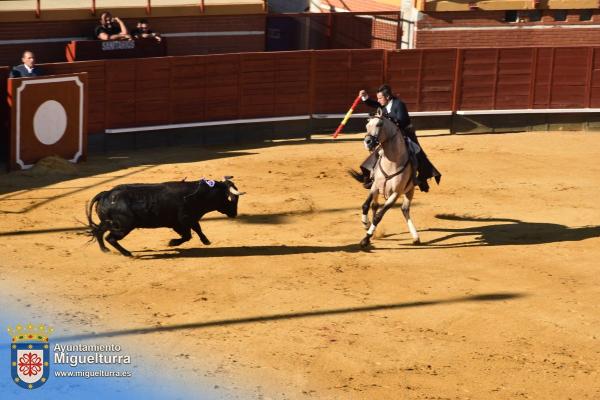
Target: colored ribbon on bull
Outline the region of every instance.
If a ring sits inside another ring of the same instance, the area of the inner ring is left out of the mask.
[[[336,130],[333,136],[334,140],[337,137],[343,128],[354,111],[354,110],[358,104],[361,99],[361,98],[360,94],[355,100],[352,105],[351,107],[346,114],[344,118]]]

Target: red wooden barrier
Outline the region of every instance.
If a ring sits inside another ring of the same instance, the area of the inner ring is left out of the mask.
[[[332,113],[343,114],[359,90],[364,88],[374,95],[376,88],[383,82],[388,82],[407,104],[410,111],[451,111],[466,110],[575,108],[600,107],[600,48],[580,47],[558,48],[445,49],[427,49],[388,51],[380,49],[250,53],[60,63],[42,65],[48,74],[88,72],[89,86],[89,108],[88,129],[90,133],[102,133],[105,129],[211,121]],[[360,105],[356,112],[366,112],[366,108]]]
[[[532,81],[533,49],[518,49],[500,49],[498,53],[498,61],[495,85],[494,108],[502,108],[525,109],[529,107],[529,103]]]
[[[574,48],[556,48],[554,55],[554,64],[550,97],[550,103],[548,108],[582,108],[587,106],[587,100],[585,97],[586,87],[590,83],[586,81],[587,75],[587,71],[590,67],[588,61],[588,48],[584,47],[578,47]]]
[[[170,98],[170,105],[169,109],[171,117],[170,121],[175,124],[202,121],[207,119],[205,111],[206,58],[204,56],[183,56],[169,58],[170,62],[170,69],[172,72],[169,77],[169,85],[171,93]]]
[[[136,60],[109,60],[105,61],[105,124],[106,128],[112,128],[131,127],[136,125],[135,122],[136,115],[135,111],[136,93]]]
[[[591,48],[592,56],[590,69],[589,73],[590,81],[590,89],[589,106],[595,108],[600,107],[600,48]]]
[[[600,84],[595,75],[594,69],[597,64],[594,48],[584,47],[561,48],[515,48],[493,49],[462,49],[461,70],[457,110],[525,109],[530,108],[543,109],[582,108],[593,107],[599,103],[600,92],[592,86]]]
[[[438,49],[434,50],[426,49],[424,50],[408,50],[388,52],[386,72],[386,82],[391,85],[393,90],[405,101],[410,111],[446,111],[452,109],[456,62],[456,49]]]
[[[241,114],[240,103],[241,90],[240,85],[240,62],[241,54],[225,54],[227,55],[205,56],[205,106],[205,120],[210,121],[239,119]]]
[[[274,116],[308,115],[313,111],[310,106],[311,102],[311,65],[312,51],[299,51],[297,52],[291,52],[279,53],[275,59],[276,65],[274,105]]]
[[[240,58],[239,78],[239,118],[252,118],[275,115],[274,101],[276,81],[276,72],[275,53],[252,53],[248,54],[242,54]]]
[[[367,49],[363,50],[329,50],[317,51],[313,52],[314,64],[312,78],[314,87],[313,98],[313,113],[345,113],[348,107],[360,89],[364,89],[373,94],[378,86],[383,82],[383,50],[377,49]],[[363,112],[367,109],[361,105],[357,112]]]
[[[348,107],[356,97],[360,89],[367,90],[373,97],[378,88],[384,80],[383,74],[385,54],[384,50],[378,49],[360,49],[360,50],[350,50],[349,79],[346,86],[343,99],[344,103],[344,107],[336,112],[346,113]],[[354,112],[358,113],[372,111],[372,110],[360,103]]]

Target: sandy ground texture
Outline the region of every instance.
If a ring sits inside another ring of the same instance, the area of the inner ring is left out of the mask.
[[[0,285],[35,313],[55,312],[61,322],[95,334],[96,343],[106,336],[134,343],[168,368],[190,381],[208,381],[215,395],[238,398],[290,399],[600,399],[600,278],[597,261],[600,257],[600,163],[600,138],[597,134],[546,132],[496,135],[442,135],[422,138],[422,145],[444,175],[441,186],[434,186],[428,195],[417,191],[411,212],[424,245],[413,246],[399,207],[391,210],[384,218],[370,252],[359,251],[358,243],[364,234],[359,211],[367,192],[346,174],[347,167],[356,167],[366,155],[359,135],[347,135],[334,143],[327,137],[317,137],[312,141],[286,141],[239,147],[184,147],[95,156],[74,171],[52,172],[52,168],[0,175]],[[232,174],[239,189],[249,192],[240,201],[237,220],[211,213],[201,224],[212,245],[203,247],[197,237],[177,248],[168,248],[167,241],[178,236],[168,229],[136,230],[121,242],[136,256],[131,260],[116,253],[104,254],[83,234],[84,204],[98,192],[121,183],[217,178]]]

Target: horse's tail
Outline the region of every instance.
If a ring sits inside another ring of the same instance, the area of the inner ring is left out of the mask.
[[[347,171],[349,175],[357,181],[361,183],[363,183],[365,178],[364,174],[361,173],[352,169],[348,169]]]
[[[88,228],[87,234],[93,238],[89,239],[92,241],[98,237],[102,232],[101,226],[95,223],[92,218],[92,214],[94,207],[108,192],[102,191],[95,196],[86,206],[86,213],[88,224]]]

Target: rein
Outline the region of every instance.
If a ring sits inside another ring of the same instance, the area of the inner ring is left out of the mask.
[[[383,169],[380,162],[381,158],[380,156],[378,164],[380,170],[386,179],[386,182],[396,176],[400,175],[406,168],[410,160],[410,156],[400,169],[394,173],[390,175],[387,174]]]

